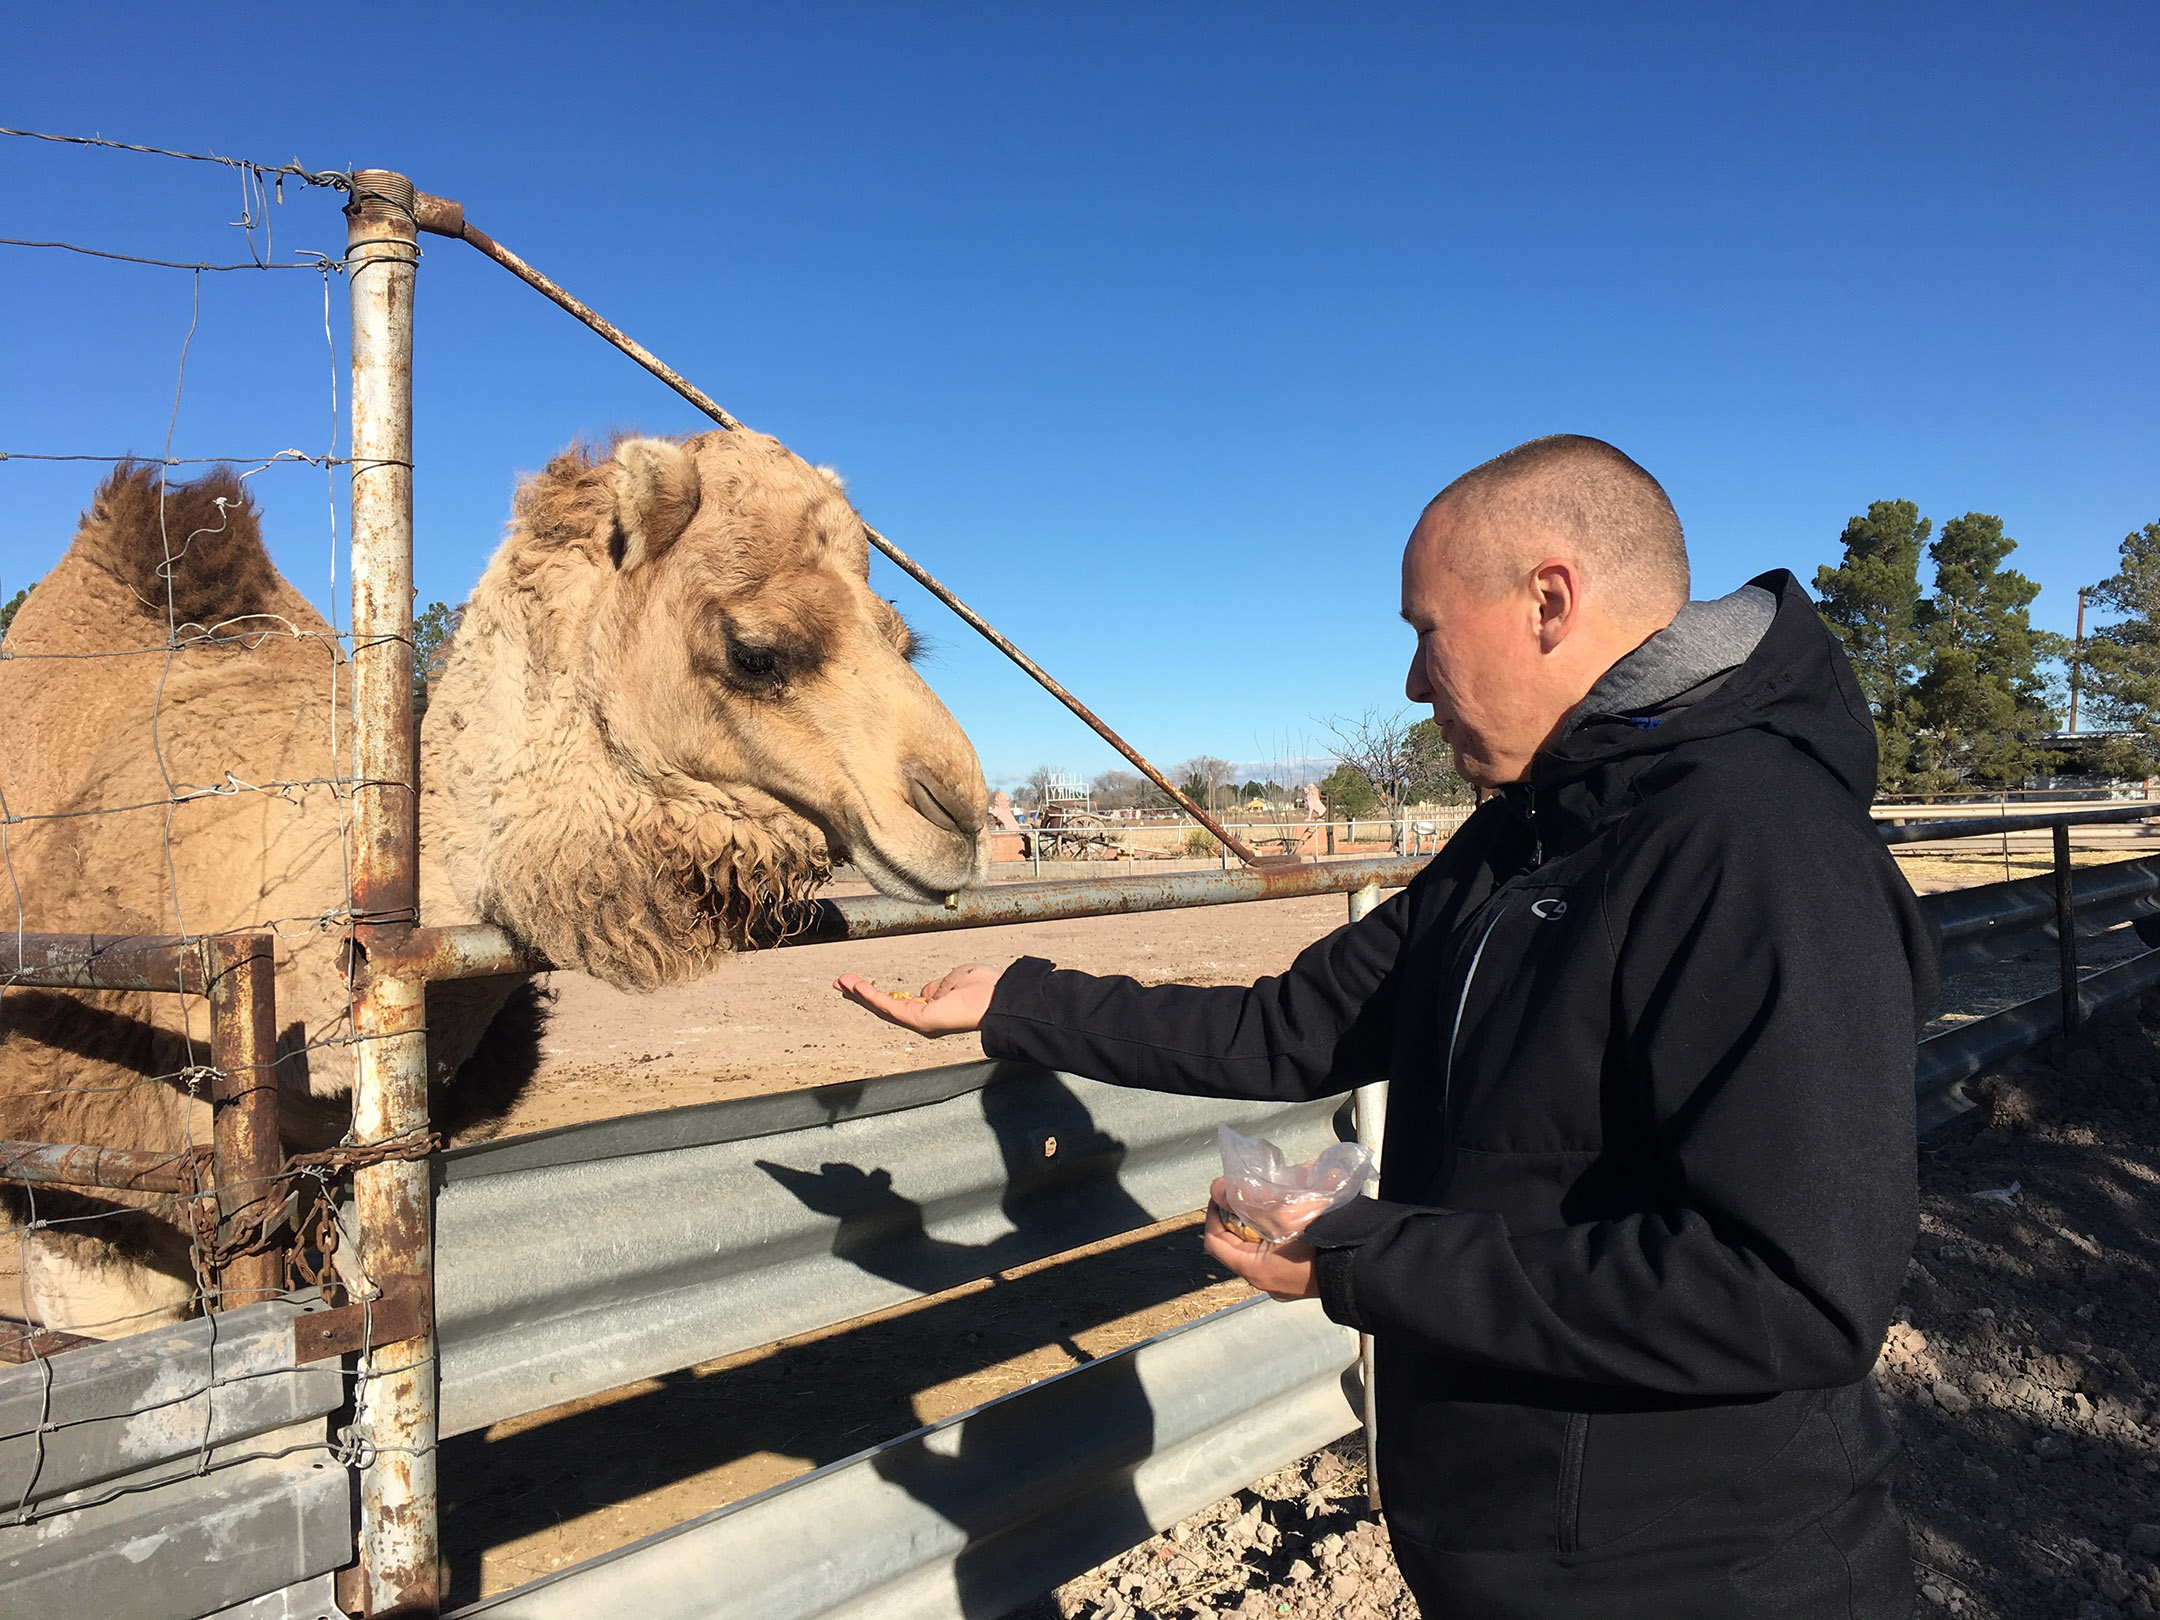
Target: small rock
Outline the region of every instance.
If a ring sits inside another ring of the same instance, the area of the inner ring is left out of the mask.
[[[1256,1528],[1254,1535],[1255,1544],[1264,1552],[1272,1552],[1280,1540],[1280,1533],[1272,1522],[1262,1519]]]
[[[1926,1601],[1938,1605],[1946,1605],[1948,1601],[1948,1594],[1945,1589],[1931,1582],[1922,1585],[1921,1594]]]
[[[1362,1577],[1352,1571],[1344,1570],[1335,1574],[1330,1582],[1329,1589],[1330,1595],[1337,1603],[1346,1603],[1360,1591],[1364,1584]]]
[[[1286,1581],[1292,1584],[1299,1584],[1312,1580],[1316,1572],[1312,1566],[1302,1558],[1293,1562],[1286,1574]]]
[[[2079,1603],[2076,1613],[2076,1620],[2119,1620],[2121,1612],[2116,1605],[2097,1599],[2085,1599]]]
[[[1971,1410],[1972,1402],[1970,1396],[1946,1379],[1937,1379],[1930,1387],[1930,1392],[1936,1404],[1952,1415],[1961,1415]]]
[[[2035,1393],[2034,1386],[2028,1378],[2020,1375],[2011,1378],[2005,1387],[2005,1394],[2013,1401],[2021,1404],[2028,1403]]]
[[[2072,1445],[2067,1437],[2056,1433],[2047,1433],[2036,1440],[2032,1448],[2034,1455],[2043,1461],[2059,1461],[2067,1459],[2072,1453]]]
[[[2126,1544],[2130,1553],[2136,1556],[2149,1558],[2160,1557],[2160,1524],[2140,1523],[2132,1527],[2126,1539]]]

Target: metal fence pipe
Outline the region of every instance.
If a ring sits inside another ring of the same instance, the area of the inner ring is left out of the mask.
[[[218,968],[208,985],[212,1031],[212,1119],[219,1236],[226,1239],[244,1232],[248,1223],[264,1228],[268,1211],[279,1199],[283,1156],[278,1124],[273,938],[267,934],[222,937],[205,943]],[[257,1302],[284,1292],[283,1253],[271,1252],[235,1255],[218,1267],[211,1308],[221,1310]]]
[[[2072,870],[2068,827],[2057,824],[2052,833],[2053,870],[2063,1028],[2066,1034],[2075,1035],[2081,1021],[2077,991],[2078,973],[2077,932],[2075,923]]]
[[[189,1149],[176,1152],[156,1152],[82,1145],[0,1140],[0,1180],[43,1185],[190,1195],[200,1190],[202,1149]]]
[[[9,933],[0,933],[0,979],[9,985],[67,989],[99,989],[201,994],[208,976],[200,952],[201,940],[178,936],[119,936],[96,934]]]
[[[1379,1196],[1380,1162],[1385,1132],[1388,1086],[1384,1080],[1357,1088],[1353,1096],[1357,1140],[1372,1156],[1372,1174],[1367,1188],[1369,1196]],[[1368,1450],[1368,1500],[1376,1513],[1381,1507],[1378,1479],[1378,1430],[1376,1405],[1368,1398],[1363,1403],[1363,1422]],[[1351,892],[1348,899],[1349,922],[1356,924],[1380,904],[1381,888],[1376,882]],[[1359,1334],[1359,1358],[1363,1387],[1370,1392],[1374,1374],[1374,1348],[1369,1334]]]
[[[1944,841],[2009,832],[2116,823],[2160,818],[2160,805],[2140,803],[2106,810],[1916,822],[1911,824],[1878,826],[1877,831],[1886,844]]]
[[[759,944],[778,947],[830,943],[1036,922],[1346,893],[1372,886],[1387,889],[1405,887],[1427,863],[1424,859],[1382,858],[1229,872],[1199,872],[997,885],[955,894],[943,904],[923,904],[870,895],[818,900],[781,912]],[[379,936],[371,946],[367,972],[418,976],[437,980],[547,971],[551,964],[490,925],[423,927],[395,937]]]
[[[414,188],[403,175],[362,169],[353,173],[347,249],[352,321],[353,782],[349,850],[355,946],[366,956],[417,922],[417,775],[412,707],[412,351],[417,235]],[[360,1555],[369,1611],[431,1616],[439,1607],[436,1453],[437,1396],[432,1328],[418,1336],[371,1349],[363,1358],[357,1424],[375,1453],[361,1476]],[[421,1136],[428,1130],[423,980],[372,972],[354,997],[354,1135],[361,1146]],[[423,1325],[431,1321],[432,1267],[429,1172],[425,1162],[392,1160],[359,1168],[353,1177],[361,1268],[373,1286],[418,1290]]]

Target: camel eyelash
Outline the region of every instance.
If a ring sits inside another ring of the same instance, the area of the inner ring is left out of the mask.
[[[731,643],[728,652],[730,666],[735,673],[749,679],[765,681],[778,678],[780,661],[778,655],[770,649],[757,648]]]

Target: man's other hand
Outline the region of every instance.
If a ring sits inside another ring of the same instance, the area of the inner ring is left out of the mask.
[[[1233,1234],[1223,1224],[1217,1212],[1224,1194],[1224,1183],[1219,1177],[1210,1187],[1210,1204],[1203,1232],[1204,1248],[1213,1258],[1279,1302],[1319,1297],[1314,1248],[1295,1239],[1272,1244],[1250,1242]]]
[[[886,1021],[931,1038],[979,1030],[1003,970],[972,963],[955,967],[942,978],[924,986],[918,995],[882,990],[872,982],[854,974],[842,974],[835,982],[836,990]]]

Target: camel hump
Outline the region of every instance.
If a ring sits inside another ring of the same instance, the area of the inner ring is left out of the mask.
[[[169,602],[174,623],[212,624],[269,609],[282,584],[264,545],[254,499],[231,466],[218,465],[191,482],[171,482],[157,465],[122,462],[98,490],[74,542],[138,596],[146,614],[164,620]]]

